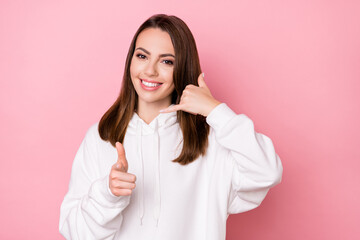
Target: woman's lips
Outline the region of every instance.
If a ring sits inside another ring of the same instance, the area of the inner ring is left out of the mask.
[[[162,83],[149,80],[140,79],[141,86],[144,90],[151,91],[155,90],[161,87]]]

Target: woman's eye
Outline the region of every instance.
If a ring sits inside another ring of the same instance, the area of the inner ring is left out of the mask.
[[[136,55],[138,58],[145,59],[146,57],[146,56],[142,54],[138,54]]]
[[[163,61],[165,64],[172,65],[173,65],[173,61],[169,60],[165,60]]]

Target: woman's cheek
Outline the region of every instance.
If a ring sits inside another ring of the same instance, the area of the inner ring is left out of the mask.
[[[133,58],[130,64],[130,73],[131,77],[134,77],[135,71],[135,65],[134,60]]]
[[[171,78],[172,80],[173,74],[173,68],[169,67],[165,67],[167,66],[163,67],[161,71],[162,71],[162,75],[167,79],[168,82]]]
[[[133,58],[131,62],[130,69],[131,75],[137,75],[141,72],[144,67],[144,63],[141,62],[134,58]]]

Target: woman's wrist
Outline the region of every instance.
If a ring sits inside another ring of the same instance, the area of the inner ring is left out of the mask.
[[[210,102],[209,106],[204,114],[205,117],[207,117],[212,111],[214,109],[220,104],[222,103],[220,102],[215,99],[214,99]]]

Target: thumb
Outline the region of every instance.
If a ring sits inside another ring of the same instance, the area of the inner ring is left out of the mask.
[[[123,146],[120,142],[116,142],[116,147],[118,155],[118,159],[117,161],[118,165],[117,165],[120,170],[127,172],[128,168],[128,163],[126,158],[125,151]]]
[[[204,77],[204,73],[201,73],[198,78],[198,83],[199,87],[203,88],[208,89],[208,88],[205,82]]]

